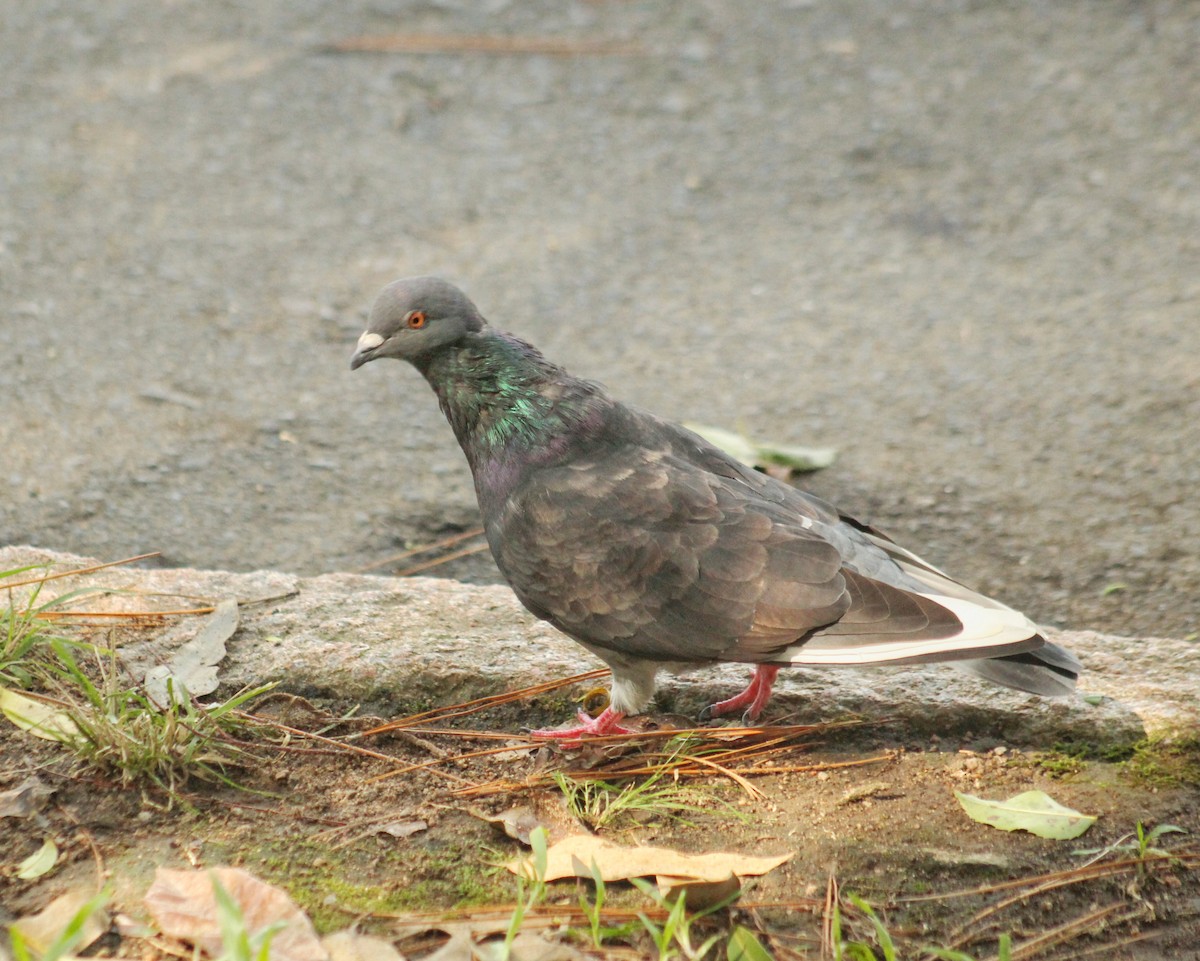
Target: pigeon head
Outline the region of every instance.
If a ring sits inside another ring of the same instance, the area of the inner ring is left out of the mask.
[[[415,277],[394,281],[383,288],[370,311],[368,327],[359,339],[350,365],[353,370],[380,357],[390,357],[416,363],[467,335],[482,330],[486,323],[473,303],[456,287],[435,277]]]

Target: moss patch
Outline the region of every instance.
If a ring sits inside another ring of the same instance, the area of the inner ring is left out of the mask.
[[[1145,739],[1134,746],[1133,755],[1124,763],[1124,774],[1134,783],[1158,788],[1169,787],[1200,787],[1200,733],[1189,732],[1185,734],[1161,735]]]
[[[309,915],[319,933],[341,929],[355,916],[367,914],[385,915],[427,909],[432,905],[464,906],[485,903],[502,903],[512,899],[512,885],[482,864],[478,845],[450,842],[427,844],[390,840],[383,844],[373,836],[339,848],[335,839],[327,843],[302,838],[274,838],[258,846],[241,849],[238,861],[258,876],[287,890],[297,905]]]

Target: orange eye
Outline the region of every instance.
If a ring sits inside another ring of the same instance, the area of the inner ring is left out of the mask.
[[[421,329],[426,325],[427,319],[425,313],[421,311],[412,311],[407,316],[406,320],[407,326],[411,329]]]

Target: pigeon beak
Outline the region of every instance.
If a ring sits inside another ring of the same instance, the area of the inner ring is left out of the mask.
[[[352,371],[356,369],[374,358],[373,352],[385,342],[385,338],[378,333],[367,331],[362,334],[357,343],[355,351],[351,358],[350,367]]]

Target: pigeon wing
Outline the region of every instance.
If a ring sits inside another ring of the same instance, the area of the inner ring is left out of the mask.
[[[565,463],[531,472],[487,523],[489,540],[500,569],[528,609],[583,643],[639,659],[700,663],[725,658],[747,636],[771,637],[760,649],[739,649],[732,659],[757,660],[816,628],[836,622],[851,606],[838,550],[797,517],[786,523],[759,509],[757,501],[724,476],[702,469],[666,445],[656,448],[630,445],[573,457]]]

